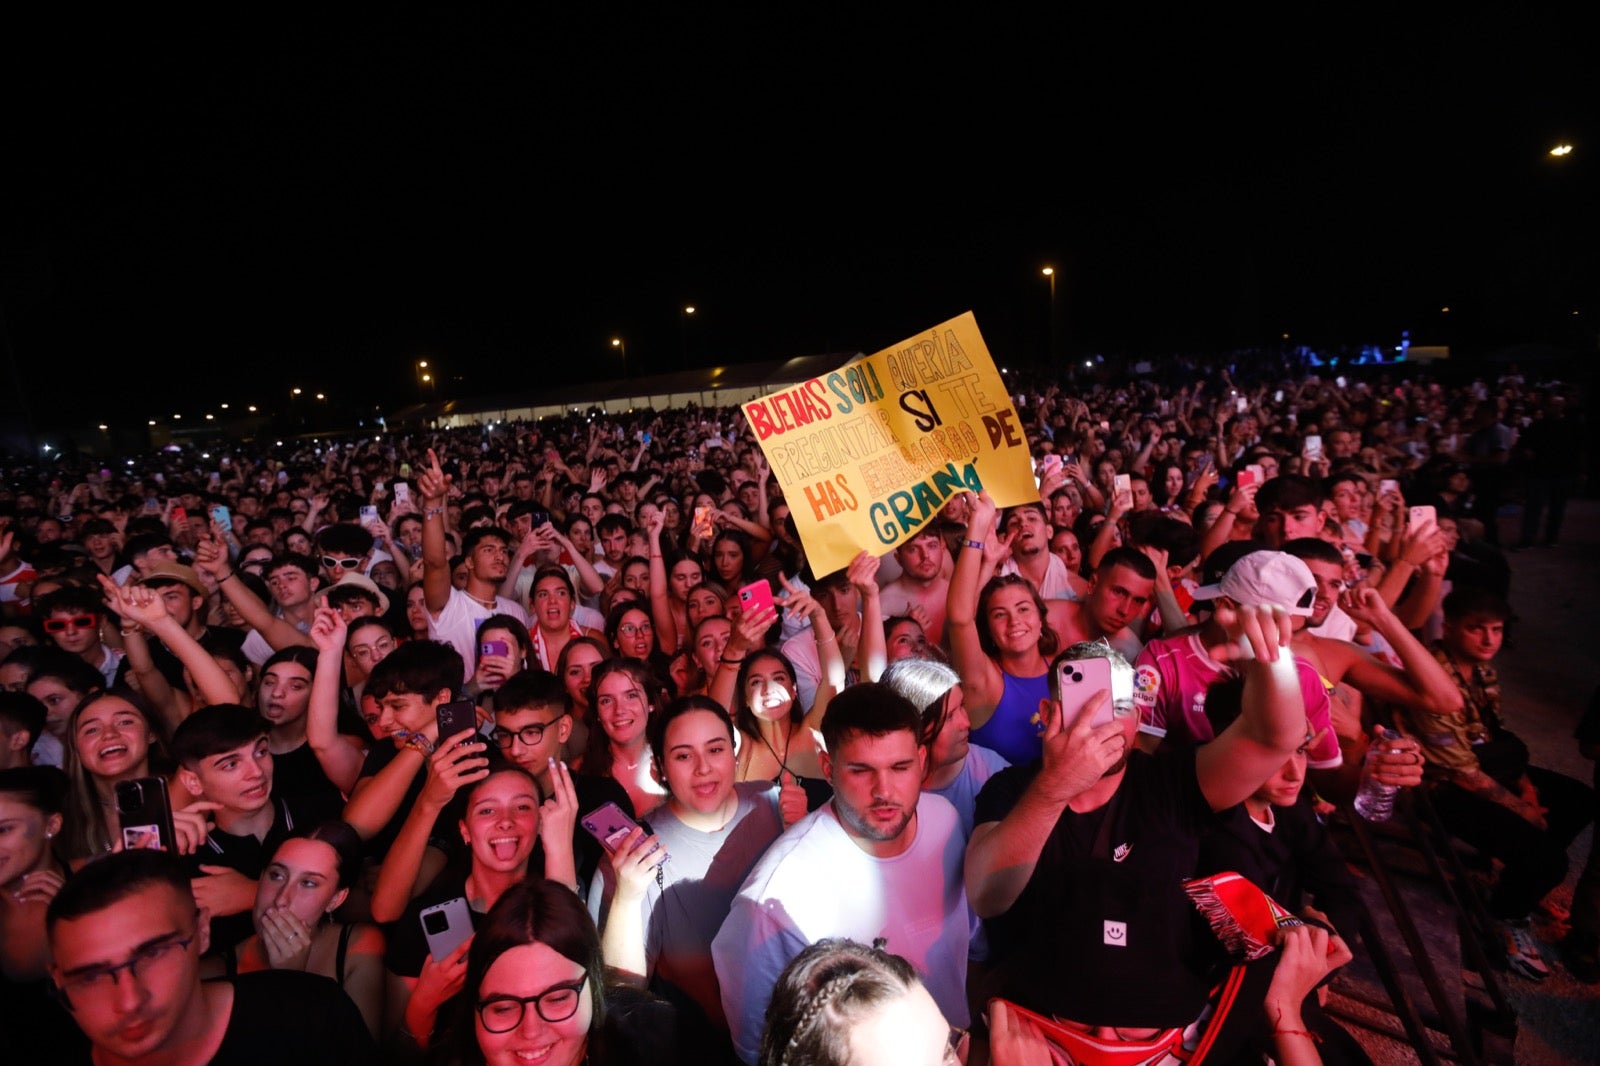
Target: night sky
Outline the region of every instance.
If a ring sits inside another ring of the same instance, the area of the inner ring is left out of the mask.
[[[619,373],[611,336],[625,337],[634,373],[825,352],[871,351],[970,308],[1000,362],[1042,362],[1048,345],[1049,291],[1039,267],[1055,264],[1061,350],[1141,355],[1274,343],[1394,343],[1400,331],[1468,353],[1524,340],[1592,348],[1596,257],[1594,86],[1580,28],[1539,12],[1271,15],[1256,20],[1211,10],[1182,22],[1143,7],[1122,15],[988,13],[944,20],[792,5],[793,16],[656,5],[649,13],[354,15],[321,12],[250,22],[236,14],[10,27],[0,254],[5,343],[40,424],[201,411],[220,401],[283,405],[291,384],[327,391],[335,402],[399,403],[416,396],[415,359],[432,359],[448,392],[474,396]],[[1576,150],[1560,162],[1545,153],[1563,140]]]

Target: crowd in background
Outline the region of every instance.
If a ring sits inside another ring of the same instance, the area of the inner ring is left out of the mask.
[[[121,997],[167,977],[234,984],[214,1036],[237,1052],[253,1033],[299,1031],[316,1054],[446,1061],[942,1061],[968,1051],[950,1031],[976,1025],[980,1057],[1029,1063],[1048,1039],[1222,1047],[1214,979],[1235,964],[1149,883],[1239,869],[1314,922],[1287,936],[1261,975],[1241,973],[1235,1053],[1360,1062],[1361,1050],[1317,1009],[1314,988],[1348,957],[1350,887],[1322,823],[1355,793],[1370,744],[1381,739],[1395,783],[1427,788],[1453,833],[1507,863],[1489,898],[1513,973],[1535,981],[1552,970],[1527,921],[1567,872],[1567,846],[1595,813],[1589,788],[1532,765],[1502,721],[1495,661],[1511,618],[1508,553],[1557,543],[1588,446],[1580,398],[1512,376],[1451,384],[1367,368],[1360,380],[1322,377],[1015,385],[1041,498],[1002,511],[983,493],[960,495],[898,550],[815,575],[782,491],[736,409],[595,414],[459,430],[173,449],[149,455],[9,466],[0,511],[0,1016],[60,1048],[97,1046],[136,1061],[202,1009]],[[1108,657],[1132,700],[1108,725],[1061,714],[1051,664],[1064,649]],[[172,928],[113,959],[82,931],[107,907],[188,891]],[[137,843],[118,784],[154,780],[165,790],[177,858],[118,855]],[[1600,879],[1586,871],[1560,953],[1574,976],[1599,981]],[[459,899],[474,936],[440,950],[425,913]],[[1161,951],[1113,938],[1154,921],[1171,934]],[[1041,935],[1038,924],[1075,905],[1086,927]],[[454,733],[440,730],[441,706],[471,702]],[[327,988],[285,983],[284,970],[317,975]],[[1593,755],[1600,731],[1591,712],[1581,740]],[[1155,830],[1184,844],[1126,843]],[[1299,670],[1267,670],[1277,647]],[[1133,918],[1103,916],[1134,895]]]

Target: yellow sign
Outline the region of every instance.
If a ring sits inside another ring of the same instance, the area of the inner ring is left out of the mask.
[[[934,517],[954,493],[986,489],[1000,507],[1038,500],[1024,429],[970,311],[878,353],[857,359],[835,372],[744,404],[742,408],[784,493],[815,574],[821,576],[842,568],[862,549],[880,555],[898,546]]]

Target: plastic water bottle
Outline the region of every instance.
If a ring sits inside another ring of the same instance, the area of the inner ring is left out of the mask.
[[[1400,787],[1384,783],[1375,776],[1376,763],[1379,756],[1390,751],[1384,741],[1399,739],[1399,733],[1385,727],[1382,731],[1383,741],[1375,740],[1369,746],[1365,757],[1359,789],[1354,801],[1354,809],[1369,822],[1386,822],[1392,815],[1395,797]]]

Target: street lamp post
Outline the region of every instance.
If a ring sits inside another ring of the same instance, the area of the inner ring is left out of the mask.
[[[1056,273],[1053,266],[1044,266],[1041,274],[1047,279],[1049,288],[1049,311],[1048,334],[1049,340],[1048,363],[1052,368],[1056,365],[1058,356],[1057,349]]]

